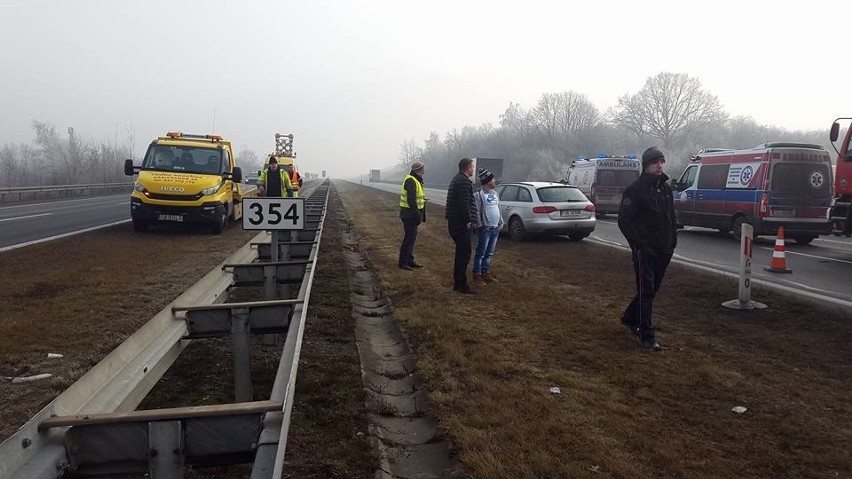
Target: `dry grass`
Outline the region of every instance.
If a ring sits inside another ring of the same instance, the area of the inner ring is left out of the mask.
[[[231,226],[220,236],[211,236],[208,231],[186,228],[164,229],[145,234],[134,233],[129,223],[109,228],[16,250],[0,253],[0,303],[3,314],[0,318],[0,376],[22,376],[49,372],[54,376],[47,380],[23,384],[0,381],[0,440],[8,436],[166,305],[256,234]],[[46,359],[47,352],[65,354],[63,359]]]
[[[666,350],[655,354],[639,349],[636,342],[618,323],[618,317],[634,292],[629,254],[588,242],[573,243],[556,239],[522,243],[500,240],[491,270],[502,282],[478,288],[476,297],[451,292],[452,246],[440,206],[430,205],[428,221],[419,231],[415,254],[428,267],[411,272],[395,268],[402,231],[394,196],[351,184],[336,183],[343,201],[400,320],[417,351],[420,371],[428,382],[435,411],[459,447],[464,464],[477,478],[611,477],[851,477],[852,471],[849,393],[852,389],[852,326],[847,319],[767,292],[755,291],[755,298],[771,305],[767,311],[746,313],[723,310],[719,303],[736,297],[736,283],[675,265],[670,268],[654,310],[659,339]],[[746,414],[733,414],[732,406],[747,406]],[[550,394],[550,386],[560,386],[562,395]]]

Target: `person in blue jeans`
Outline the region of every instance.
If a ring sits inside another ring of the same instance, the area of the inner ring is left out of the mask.
[[[482,188],[474,194],[474,198],[477,212],[476,221],[477,245],[473,263],[473,276],[474,284],[479,285],[498,282],[490,272],[491,259],[495,251],[500,230],[503,224],[499,209],[499,199],[497,193],[494,189],[495,185],[495,176],[488,169],[481,169],[478,174]]]

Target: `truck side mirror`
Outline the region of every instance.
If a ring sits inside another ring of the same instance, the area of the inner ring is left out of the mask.
[[[839,131],[840,127],[839,123],[835,122],[832,126],[830,132],[830,141],[833,142],[837,141],[837,140],[839,136]]]
[[[130,176],[134,175],[137,170],[134,168],[133,161],[132,159],[126,159],[124,165],[124,171],[125,175]]]
[[[231,180],[238,183],[242,181],[242,175],[241,168],[239,167],[234,167],[232,172],[230,175]]]

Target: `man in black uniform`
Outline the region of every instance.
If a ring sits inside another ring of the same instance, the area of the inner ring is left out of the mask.
[[[452,179],[449,185],[446,200],[445,216],[448,221],[448,231],[455,244],[454,275],[454,290],[463,294],[476,294],[467,282],[466,272],[468,264],[471,258],[471,234],[472,228],[476,221],[476,208],[473,193],[473,186],[470,179],[474,171],[474,162],[468,158],[462,158],[459,162],[459,171]]]
[[[654,297],[658,290],[677,243],[677,225],[674,212],[672,191],[667,184],[668,176],[663,173],[665,158],[663,153],[657,147],[649,147],[642,155],[643,172],[638,179],[625,189],[617,218],[619,227],[631,247],[636,283],[636,294],[624,312],[621,321],[623,325],[639,336],[641,345],[645,348],[654,351],[661,351],[661,346],[656,341],[651,319]]]

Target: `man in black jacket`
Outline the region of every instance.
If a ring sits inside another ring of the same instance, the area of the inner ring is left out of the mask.
[[[468,264],[471,258],[471,231],[476,219],[476,210],[473,193],[473,186],[471,180],[474,170],[474,165],[472,160],[468,158],[462,158],[459,162],[459,171],[452,179],[449,185],[446,200],[445,216],[448,221],[448,231],[455,244],[454,275],[454,290],[463,294],[475,294],[467,282],[466,272]]]
[[[677,225],[674,212],[672,191],[667,184],[668,176],[663,173],[665,158],[663,153],[657,147],[649,147],[642,155],[643,172],[638,179],[625,189],[617,218],[619,227],[631,247],[636,283],[636,294],[624,312],[621,321],[623,325],[639,336],[641,345],[647,349],[660,352],[661,348],[655,339],[655,333],[651,320],[654,297],[658,290],[677,243]]]
[[[423,176],[425,169],[424,163],[416,162],[412,164],[410,173],[404,179],[401,187],[399,204],[400,208],[400,217],[404,227],[404,237],[400,248],[398,264],[401,269],[410,270],[423,266],[414,260],[413,252],[416,239],[418,226],[426,220],[425,205],[425,195],[423,187]]]

